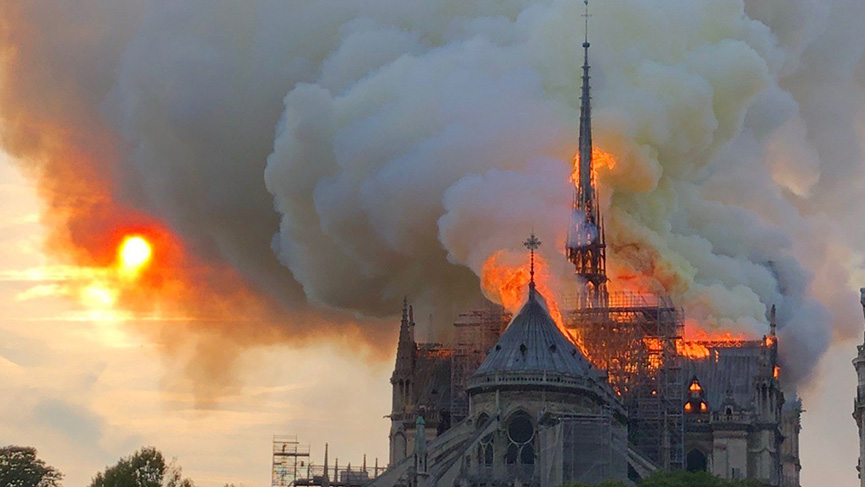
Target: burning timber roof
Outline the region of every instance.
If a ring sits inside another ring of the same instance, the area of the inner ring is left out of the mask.
[[[682,367],[687,386],[695,375],[704,392],[710,410],[719,410],[728,397],[728,391],[738,408],[751,409],[757,382],[761,377],[771,377],[772,370],[765,357],[765,349],[760,341],[744,342],[734,347],[710,347],[710,358],[686,360]]]
[[[467,389],[477,391],[505,387],[536,387],[564,390],[584,391],[602,399],[607,404],[619,410],[621,406],[606,381],[591,365],[578,349],[559,329],[550,315],[543,297],[533,290],[528,300],[514,318],[473,376],[469,379]]]

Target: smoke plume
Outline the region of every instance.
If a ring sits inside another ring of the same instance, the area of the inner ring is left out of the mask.
[[[195,274],[196,306],[242,292],[266,318],[251,321],[260,334],[223,327],[251,343],[351,330],[366,337],[392,332],[377,319],[395,314],[405,293],[423,310],[443,317],[480,298],[479,273],[497,250],[517,248],[532,228],[545,243],[541,250],[553,274],[568,275],[561,254],[570,217],[572,163],[577,144],[583,4],[572,0],[300,1],[78,2],[72,4],[37,0],[0,5],[2,144],[41,185],[46,221],[57,236],[56,254],[82,263],[99,257],[99,237],[107,227],[154,221],[168,227],[207,272]],[[787,379],[806,379],[832,338],[847,338],[859,325],[850,273],[861,267],[863,168],[863,40],[857,23],[865,14],[865,4],[857,0],[763,2],[756,0],[600,0],[593,3],[590,31],[595,143],[613,161],[597,169],[614,287],[671,293],[696,330],[758,336],[767,332],[767,308],[776,303]]]

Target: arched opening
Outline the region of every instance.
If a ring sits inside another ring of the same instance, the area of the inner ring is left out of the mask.
[[[708,465],[707,456],[697,449],[692,449],[687,455],[686,461],[687,467],[687,471],[692,472],[707,471]]]
[[[478,464],[483,467],[492,467],[493,463],[494,454],[493,441],[495,436],[491,433],[482,438],[478,446]]]

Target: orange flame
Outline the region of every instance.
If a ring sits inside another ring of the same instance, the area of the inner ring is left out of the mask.
[[[610,153],[602,150],[596,146],[593,146],[592,153],[592,177],[596,180],[601,169],[608,171],[612,169],[616,166],[616,158]],[[571,176],[571,180],[575,185],[579,183],[579,170],[580,164],[579,157],[579,153],[577,153],[574,158],[574,168]]]
[[[705,346],[696,342],[687,342],[682,340],[678,340],[676,345],[678,354],[689,359],[700,360],[709,358],[710,354],[709,349]]]
[[[500,250],[493,253],[484,263],[481,272],[481,283],[482,289],[486,296],[512,313],[517,313],[527,299],[530,276],[529,264],[524,256],[518,258],[504,250]],[[548,284],[549,280],[548,266],[545,260],[536,253],[535,258],[535,281],[537,290],[544,298],[551,316],[561,331],[568,336],[560,309]]]

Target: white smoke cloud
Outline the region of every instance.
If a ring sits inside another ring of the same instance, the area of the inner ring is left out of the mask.
[[[115,192],[165,219],[199,251],[235,267],[260,290],[296,307],[337,308],[362,316],[391,314],[405,293],[427,308],[458,307],[479,297],[477,274],[493,251],[518,246],[532,227],[544,242],[547,260],[560,262],[571,203],[570,162],[576,150],[582,36],[582,1],[448,0],[405,2],[331,0],[318,2],[144,2],[93,18],[118,27],[97,29],[94,44],[113,46],[85,73],[55,60],[92,46],[63,43],[79,31],[64,27],[45,35],[53,41],[22,65],[33,77],[70,76],[79,81],[65,93],[83,103],[58,103],[28,116],[62,121],[103,120],[123,150],[113,165],[122,179]],[[865,47],[857,22],[865,13],[859,0],[764,2],[756,0],[600,0],[592,4],[591,55],[596,144],[618,159],[614,167],[600,169],[599,179],[614,279],[641,273],[654,287],[668,290],[701,327],[758,335],[766,333],[766,307],[777,303],[790,379],[806,377],[833,336],[847,337],[859,323],[849,275],[865,239],[857,201],[862,201],[863,62]],[[7,147],[23,135],[7,117]],[[34,1],[31,22],[47,22]],[[84,3],[81,11],[103,12],[99,2]],[[16,43],[16,30],[7,27],[5,37]],[[89,123],[76,123],[78,131],[94,130]]]

